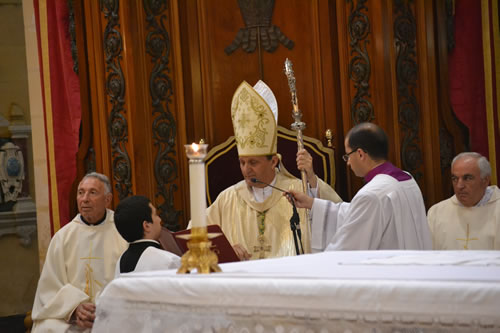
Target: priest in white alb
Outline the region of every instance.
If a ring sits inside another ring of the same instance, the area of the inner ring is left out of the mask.
[[[95,172],[86,175],[79,184],[77,192],[77,202],[79,213],[73,220],[56,232],[50,243],[45,261],[38,284],[32,312],[33,326],[32,332],[90,332],[95,316],[95,300],[101,291],[113,278],[117,260],[127,247],[127,243],[116,230],[113,218],[113,211],[108,209],[112,199],[111,188],[108,178],[104,175]]]
[[[216,200],[207,210],[207,224],[219,224],[241,260],[289,256],[297,254],[290,225],[292,206],[278,191],[264,184],[270,184],[281,189],[300,191],[303,182],[287,172],[281,162],[280,157],[277,153],[277,126],[278,108],[276,99],[271,90],[264,82],[260,81],[253,87],[244,81],[239,86],[233,96],[231,108],[231,114],[241,170],[244,180],[230,187],[219,194]],[[342,200],[333,189],[315,175],[310,154],[304,149],[297,153],[297,168],[306,172],[310,194],[338,202]],[[310,225],[306,218],[305,210],[299,209],[303,248],[306,253],[310,253]]]
[[[428,218],[433,240],[433,246],[435,250],[500,250],[500,189],[495,185],[490,186],[491,168],[489,161],[483,156],[474,152],[466,152],[458,155],[453,159],[451,167],[451,177],[455,195],[450,198],[440,202],[431,207],[428,212]]]
[[[424,204],[421,192],[417,184],[411,175],[399,169],[388,161],[388,141],[387,136],[381,128],[372,123],[360,123],[349,131],[344,142],[346,153],[343,158],[358,177],[364,177],[366,184],[359,190],[350,203],[334,203],[330,201],[312,198],[302,193],[292,192],[298,207],[310,208],[312,215],[312,246],[314,251],[331,250],[388,250],[392,249],[409,250],[427,250],[432,249],[431,237],[427,223]]]

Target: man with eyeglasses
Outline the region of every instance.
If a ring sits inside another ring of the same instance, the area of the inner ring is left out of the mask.
[[[346,153],[343,157],[357,177],[364,177],[366,185],[358,191],[350,203],[334,203],[330,201],[310,197],[302,193],[292,191],[297,207],[311,209],[313,221],[312,226],[312,247],[314,251],[331,250],[367,250],[400,249],[425,250],[432,248],[431,238],[427,222],[424,204],[421,192],[415,180],[407,173],[397,168],[388,161],[388,140],[384,130],[372,123],[361,123],[352,128],[348,133],[344,142]]]
[[[490,186],[491,168],[489,161],[483,156],[474,152],[465,152],[459,154],[453,159],[451,167],[451,176],[454,193],[452,197],[438,203],[430,208],[428,214],[428,220],[432,235],[434,249],[439,250],[500,250],[500,190],[496,185]]]

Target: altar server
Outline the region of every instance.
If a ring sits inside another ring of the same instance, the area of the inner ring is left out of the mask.
[[[131,196],[121,201],[118,205],[115,211],[115,221],[116,227],[119,232],[129,243],[129,247],[120,258],[116,265],[115,276],[117,276],[121,273],[127,273],[135,271],[167,270],[167,269],[180,267],[180,257],[162,249],[158,240],[161,233],[161,219],[158,215],[156,209],[152,204],[149,199],[143,196]]]

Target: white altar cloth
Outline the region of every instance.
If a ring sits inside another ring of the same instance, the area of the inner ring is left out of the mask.
[[[220,265],[224,273],[205,275],[177,275],[174,270],[123,274],[108,285],[97,301],[97,317],[92,332],[309,332],[483,332],[500,332],[500,251],[342,251]]]

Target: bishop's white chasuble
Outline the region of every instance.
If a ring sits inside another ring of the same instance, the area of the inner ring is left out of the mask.
[[[256,259],[296,255],[293,234],[290,227],[290,218],[293,212],[291,205],[281,192],[273,190],[271,196],[261,203],[256,201],[254,195],[245,182],[241,181],[220,193],[216,200],[207,210],[207,224],[218,224],[232,245],[241,244],[252,255],[251,260]],[[302,183],[300,179],[288,177],[277,172],[275,186],[285,190],[302,191]],[[305,253],[310,253],[310,223],[306,219],[306,213],[304,209],[298,209],[299,213],[303,247]],[[330,186],[318,178],[318,195],[323,198],[337,202],[342,201],[336,193]]]

